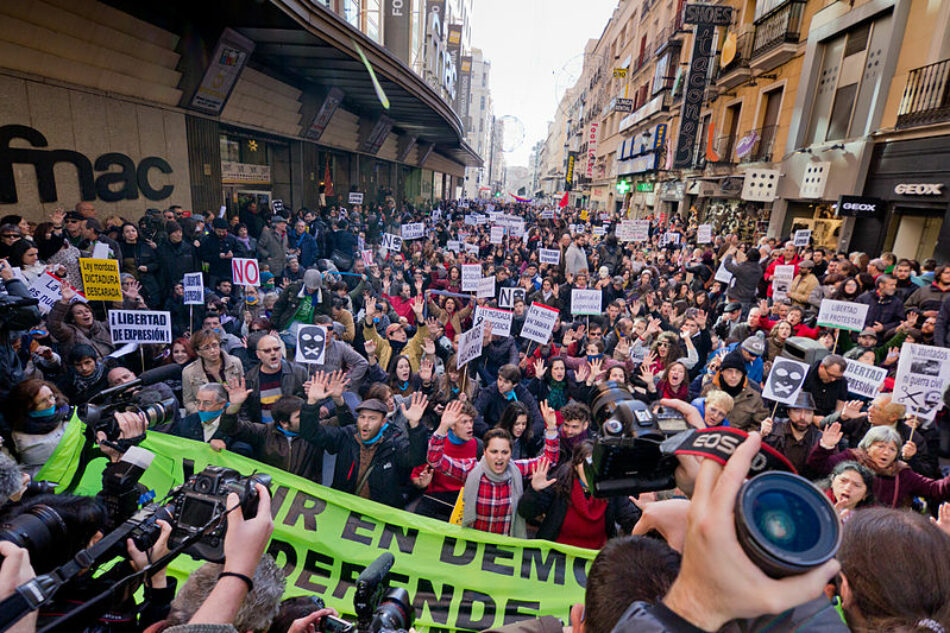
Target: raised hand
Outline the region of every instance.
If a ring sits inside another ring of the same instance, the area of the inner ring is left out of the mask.
[[[448,429],[455,425],[455,423],[461,418],[461,410],[464,403],[460,400],[453,400],[447,404],[442,414],[438,431],[438,435],[447,435]]]
[[[405,403],[400,404],[400,408],[403,414],[406,418],[411,428],[417,427],[428,405],[428,399],[426,395],[417,391],[412,394],[410,398],[410,405],[408,410]]]
[[[646,362],[641,363],[640,370],[640,378],[645,382],[648,387],[655,385],[655,375],[651,368],[650,364]]]
[[[411,308],[416,316],[416,323],[423,323],[424,321],[423,315],[424,301],[423,297],[421,295],[417,295],[411,302]]]
[[[424,354],[430,356],[435,355],[436,351],[435,342],[430,338],[426,338],[423,343],[423,350]]]
[[[564,335],[562,339],[562,346],[566,348],[570,346],[574,341],[574,331],[569,329]]]
[[[591,367],[591,374],[588,380],[590,381],[594,381],[601,375],[604,362],[604,358],[598,358],[590,363]]]
[[[137,300],[141,297],[140,293],[141,285],[139,281],[134,279],[129,281],[128,288],[123,289],[124,294],[131,299]]]
[[[549,479],[548,474],[551,464],[547,458],[543,457],[532,465],[531,486],[536,491],[541,491],[556,483],[557,479]]]
[[[372,356],[376,354],[377,350],[377,344],[374,340],[370,339],[366,339],[364,343],[364,348],[368,356]]]
[[[534,361],[534,366],[535,376],[538,380],[542,379],[546,371],[546,367],[543,359],[539,358]]]
[[[423,382],[427,383],[431,381],[434,373],[434,362],[430,359],[424,358],[420,363],[420,367],[418,375]],[[431,343],[431,340],[426,341]]]
[[[859,400],[846,401],[841,413],[841,419],[847,420],[855,418],[860,416],[863,405],[863,402]]]
[[[252,392],[251,389],[246,388],[246,381],[244,375],[239,377],[229,379],[225,387],[228,393],[230,405],[236,408],[243,404]]]
[[[61,295],[63,303],[68,303],[72,301],[77,295],[76,291],[75,291],[65,280],[61,282]]]
[[[308,396],[308,404],[316,404],[328,397],[328,392],[329,376],[323,372],[317,372],[312,379],[307,392]]]
[[[700,330],[704,330],[707,324],[708,316],[707,312],[701,309],[697,311],[695,318],[698,326]]]
[[[539,407],[545,423],[546,430],[551,431],[557,429],[557,423],[556,412],[548,404],[546,400],[541,400]]]
[[[413,484],[416,488],[425,489],[430,485],[432,480],[434,471],[428,464],[419,473],[419,475],[411,478]]]
[[[589,364],[581,364],[576,371],[575,375],[577,382],[584,382],[590,376],[591,370]]]
[[[841,440],[843,436],[840,423],[834,422],[826,427],[823,431],[820,441],[821,447],[829,450],[833,450]]]
[[[350,379],[348,375],[342,370],[337,370],[330,375],[327,385],[327,391],[329,396],[335,400],[341,399],[343,393],[349,385]]]
[[[944,502],[939,507],[937,519],[932,519],[940,529],[944,531],[946,534],[950,535],[950,503]]]

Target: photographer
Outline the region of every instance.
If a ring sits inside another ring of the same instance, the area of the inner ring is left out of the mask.
[[[16,331],[28,329],[40,322],[40,314],[34,300],[34,305],[16,306],[17,302],[23,299],[32,300],[31,294],[23,282],[15,277],[13,269],[6,260],[0,260],[0,320],[0,400],[5,399],[11,387],[25,378],[23,367],[11,343],[11,334]]]

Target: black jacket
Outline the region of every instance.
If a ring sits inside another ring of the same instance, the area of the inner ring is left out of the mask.
[[[499,392],[496,383],[492,383],[481,389],[476,398],[474,404],[480,416],[474,423],[474,432],[476,436],[481,437],[499,422],[504,411],[511,402]],[[545,425],[539,409],[537,399],[521,384],[516,384],[514,390],[517,400],[525,404],[529,411],[529,422],[534,436],[541,437],[545,431]]]
[[[759,262],[746,261],[737,264],[731,255],[725,258],[724,263],[726,269],[733,274],[734,278],[731,283],[731,287],[727,290],[727,295],[730,299],[744,303],[750,303],[755,299],[759,282],[765,275]]]
[[[407,483],[413,467],[426,463],[427,430],[422,423],[404,433],[395,425],[391,424],[385,430],[373,455],[368,480],[370,499],[397,508],[403,508],[407,500]],[[359,477],[360,443],[356,426],[352,424],[342,427],[325,426],[319,422],[319,405],[306,405],[302,408],[300,434],[302,438],[336,456],[332,488],[355,495]]]
[[[554,485],[537,492],[533,487],[527,485],[518,506],[518,513],[527,520],[544,516],[535,538],[554,541],[558,538],[569,507],[569,497],[556,493]],[[629,534],[641,516],[641,512],[626,496],[614,496],[607,499],[607,508],[603,519],[607,539],[617,536],[617,525],[619,522],[622,534]]]

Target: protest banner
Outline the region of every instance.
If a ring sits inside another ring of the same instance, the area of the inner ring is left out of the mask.
[[[513,288],[503,287],[499,289],[499,299],[498,304],[500,308],[513,308],[514,304],[517,300],[526,301],[526,291],[522,288]]]
[[[633,223],[632,241],[637,242],[645,242],[649,240],[649,232],[650,224],[648,220],[634,220]]]
[[[873,398],[877,395],[887,375],[887,369],[863,363],[850,359],[846,359],[847,367],[844,375],[848,385],[849,392],[860,397]]]
[[[137,343],[144,344],[172,343],[171,320],[170,311],[122,310],[108,310],[109,327],[113,344]]]
[[[446,249],[453,252],[458,253],[460,252],[461,248],[460,242],[457,240],[448,240],[446,243]]]
[[[402,238],[393,234],[388,233],[384,233],[382,237],[382,248],[390,251],[397,252],[402,249]]]
[[[313,325],[301,325],[297,330],[297,337],[295,361],[299,363],[309,363],[319,365],[325,363],[325,358],[327,343],[327,329],[325,326]]]
[[[464,224],[474,226],[478,225],[478,222],[475,214],[465,214],[464,219]]]
[[[260,277],[259,264],[257,259],[243,258],[232,258],[232,278],[235,285],[260,287]]]
[[[102,259],[80,258],[79,261],[85,296],[87,300],[122,301],[123,297],[121,287],[119,261],[112,259]]]
[[[712,243],[712,224],[702,224],[698,226],[697,235],[697,243],[699,244]]]
[[[462,275],[461,288],[463,292],[477,292],[480,280],[481,280],[481,264],[461,264]]]
[[[633,241],[635,233],[634,230],[634,224],[632,220],[623,220],[616,226],[615,233],[618,241],[626,242]]]
[[[521,332],[521,337],[531,340],[543,345],[550,339],[551,333],[559,315],[559,310],[543,304],[533,302],[526,315],[525,322]]]
[[[196,474],[211,464],[233,469],[245,475],[263,471],[272,476],[271,490],[274,531],[267,549],[287,576],[284,597],[319,594],[345,617],[352,620],[356,576],[385,550],[396,556],[390,577],[392,585],[405,588],[416,611],[416,631],[439,629],[448,633],[492,628],[521,619],[532,619],[545,615],[564,617],[574,603],[583,602],[588,570],[597,552],[547,541],[505,537],[405,512],[324,486],[229,451],[216,452],[207,444],[149,430],[141,446],[156,455],[140,481],[160,499],[184,481],[183,459],[192,460]],[[101,488],[102,472],[109,460],[99,456],[87,462],[80,458],[84,445],[85,426],[75,415],[67,426],[65,436],[36,478],[60,483],[57,489],[93,497]],[[180,584],[203,563],[182,554],[169,564],[169,572]]]
[[[54,304],[62,298],[62,286],[63,280],[57,277],[48,271],[44,271],[28,288],[31,296],[38,300],[37,308],[42,315],[48,314],[52,308]],[[87,299],[72,286],[69,287],[77,293],[71,303],[78,301],[86,303]]]
[[[543,219],[555,219],[555,213],[553,209],[546,209],[541,211],[540,218]]]
[[[797,398],[809,371],[809,365],[784,357],[776,357],[763,388],[762,397],[777,402],[787,405],[792,405]]]
[[[483,347],[484,328],[484,324],[476,323],[471,329],[460,334],[457,355],[457,369],[460,369],[471,361],[481,356]]]
[[[828,299],[824,299],[821,301],[817,323],[818,327],[829,327],[859,332],[863,329],[868,309],[867,305],[858,303]]]
[[[728,270],[725,264],[725,259],[720,264],[714,277],[714,281],[717,281],[726,284],[730,284],[733,278],[733,274]]]
[[[423,238],[425,234],[425,224],[420,222],[418,223],[407,223],[402,226],[401,235],[403,241],[406,241]]]
[[[349,192],[348,197],[348,204],[358,204],[362,205],[364,200],[364,193],[360,192]]]
[[[92,259],[109,259],[113,255],[112,250],[108,244],[104,242],[97,241],[92,251],[91,256]]]
[[[539,263],[546,264],[558,265],[560,262],[561,251],[557,249],[538,248]]]
[[[476,328],[486,322],[490,323],[492,334],[497,336],[508,337],[510,334],[513,316],[513,312],[507,310],[478,306],[475,311],[474,322]]]
[[[374,258],[372,250],[367,249],[365,250],[361,250],[361,257],[366,267],[371,267],[374,263]]]
[[[604,226],[600,225],[596,225],[592,227],[592,235],[596,237],[599,236],[603,236],[606,234],[606,230]]]
[[[893,401],[907,406],[907,413],[923,420],[932,420],[944,404],[943,395],[950,384],[950,348],[908,343],[904,343],[901,348],[895,380]]]
[[[812,231],[811,229],[799,229],[794,233],[793,243],[795,247],[808,247],[810,242]]]
[[[184,291],[183,300],[184,305],[204,305],[204,287],[202,273],[198,272],[196,273],[185,273],[183,277],[183,287]]]
[[[493,298],[495,295],[495,276],[487,276],[479,279],[477,284],[476,295],[477,298]]]
[[[478,245],[469,243],[464,243],[464,249],[466,254],[477,256],[479,255],[479,249]]]
[[[791,264],[789,265],[776,265],[774,269],[774,275],[772,281],[773,301],[779,301],[786,299],[789,290],[795,274],[795,265]]]
[[[490,232],[490,244],[500,244],[503,242],[505,231],[505,227],[499,226],[492,226]]]
[[[598,289],[572,289],[571,302],[571,314],[586,315],[599,315],[603,312],[602,303],[602,290]]]

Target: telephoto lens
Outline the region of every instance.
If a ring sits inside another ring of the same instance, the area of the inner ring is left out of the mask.
[[[802,574],[834,557],[841,543],[841,525],[837,512],[828,497],[818,488],[803,477],[786,472],[770,471],[748,480],[739,491],[734,514],[738,539],[747,556],[768,576],[778,578]]]
[[[43,504],[36,504],[4,525],[0,531],[0,540],[8,541],[27,550],[30,554],[31,563],[37,573],[46,573],[64,562],[73,552],[63,551],[62,543],[67,540],[67,526],[60,514],[50,506]]]

